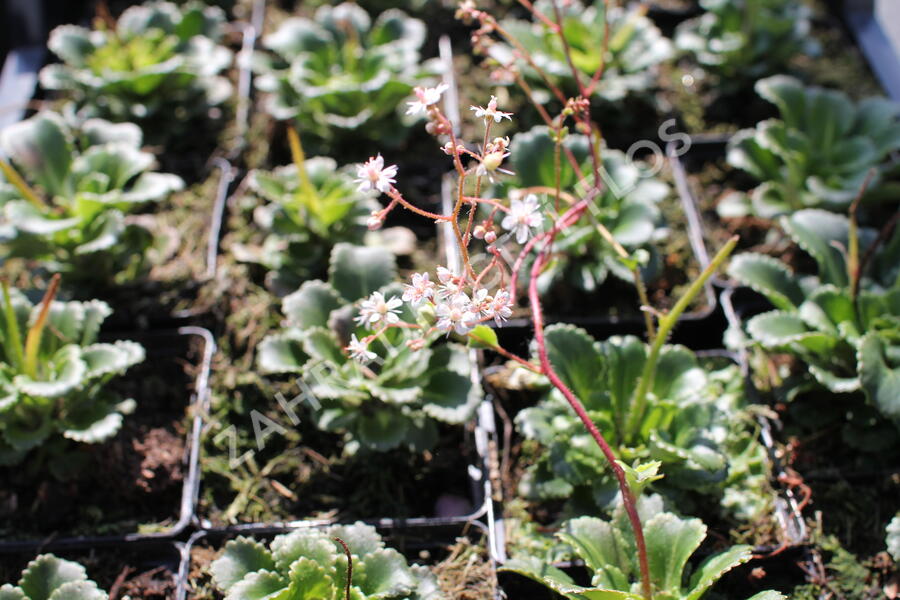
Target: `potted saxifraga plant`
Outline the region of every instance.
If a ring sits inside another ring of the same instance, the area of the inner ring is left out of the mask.
[[[734,192],[722,199],[717,208],[721,217],[738,217],[752,215],[764,218],[773,218],[806,208],[820,208],[844,213],[868,179],[866,203],[878,200],[878,189],[892,164],[891,154],[900,149],[900,104],[884,98],[870,98],[856,103],[841,91],[805,86],[795,78],[778,75],[756,82],[757,94],[778,107],[782,119],[770,119],[757,124],[756,128],[739,131],[729,142],[727,158],[729,164],[750,174],[760,184],[749,193]],[[880,199],[891,201],[895,185]]]
[[[147,134],[161,142],[193,116],[223,104],[231,94],[230,82],[220,74],[231,64],[232,52],[220,44],[226,19],[223,9],[195,1],[184,4],[156,1],[128,8],[113,25],[99,18],[93,30],[74,25],[62,25],[51,33],[48,46],[63,62],[45,67],[39,75],[44,89],[63,91],[88,115],[119,121],[137,121],[157,124]]]
[[[780,72],[798,55],[814,56],[820,51],[819,45],[811,36],[811,9],[806,4],[784,0],[700,0],[704,13],[679,25],[674,39],[678,50],[692,55],[702,67],[716,76],[716,83],[720,91],[734,91],[747,82]]]
[[[354,246],[339,242],[331,253],[328,282],[312,279],[282,300],[286,328],[265,338],[258,349],[258,366],[265,373],[290,373],[302,378],[317,400],[312,416],[320,429],[345,434],[345,453],[358,450],[385,451],[400,447],[419,452],[432,448],[438,439],[438,423],[458,425],[470,419],[481,396],[481,388],[473,383],[466,348],[456,343],[445,343],[438,331],[423,326],[409,309],[402,309],[402,298],[414,294],[396,283],[395,257],[385,248]],[[427,274],[416,280],[426,289],[430,289]],[[370,328],[377,328],[377,333],[369,335]]]
[[[413,94],[413,89],[427,73],[420,61],[420,49],[425,40],[426,24],[396,9],[390,9],[373,18],[357,4],[347,2],[332,6],[320,6],[312,18],[291,17],[262,39],[262,45],[268,52],[256,56],[257,88],[268,94],[266,108],[274,117],[292,121],[312,147],[340,139],[357,143],[360,139],[377,140],[386,144],[398,143],[404,138],[406,129],[399,106],[403,100]]]
[[[0,143],[8,161],[0,159],[0,247],[5,249],[7,256],[40,262],[47,270],[64,274],[68,284],[82,283],[103,286],[113,281],[122,282],[134,279],[148,268],[157,238],[152,226],[130,214],[147,205],[161,202],[185,185],[177,175],[154,172],[155,157],[142,150],[142,132],[136,125],[128,123],[115,124],[101,119],[80,119],[73,115],[46,111],[8,127],[0,135]]]
[[[543,101],[555,100],[564,105],[568,97],[582,96],[586,98],[595,97],[610,102],[620,102],[628,95],[648,92],[656,86],[656,68],[674,56],[673,45],[646,15],[646,8],[614,6],[602,1],[556,3],[544,0],[533,3],[534,20],[505,19],[498,23],[489,16],[481,22],[484,32],[495,32],[502,38],[500,43],[485,43],[485,51],[503,66],[516,63],[516,56],[527,52],[531,59],[520,65],[523,76],[537,89],[543,91]],[[564,33],[565,42],[559,34]]]
[[[108,440],[120,429],[125,415],[135,410],[134,400],[120,398],[108,390],[109,381],[144,360],[145,350],[139,343],[121,340],[111,343],[96,343],[96,337],[103,321],[112,312],[105,303],[95,300],[88,302],[60,302],[54,300],[60,279],[56,275],[39,305],[34,305],[25,295],[2,282],[2,299],[0,380],[0,465],[18,465],[32,452],[39,453],[52,473],[58,477],[70,476],[68,459],[72,443],[93,444]]]
[[[142,131],[131,123],[113,123],[99,119],[80,120],[73,115],[42,112],[8,127],[0,135],[0,145],[10,162],[0,160],[3,177],[0,181],[0,244],[9,256],[40,262],[48,270],[65,274],[67,282],[90,282],[101,285],[133,279],[147,269],[154,246],[154,230],[129,214],[146,205],[159,202],[185,186],[177,175],[152,171],[156,158],[141,149]]]

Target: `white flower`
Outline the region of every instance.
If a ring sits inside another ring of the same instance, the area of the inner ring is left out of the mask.
[[[502,221],[501,226],[505,229],[516,232],[516,241],[521,244],[526,242],[531,233],[531,229],[538,229],[542,224],[543,218],[539,211],[538,201],[537,196],[533,194],[528,194],[524,200],[512,199],[509,211]]]
[[[485,288],[481,288],[474,292],[472,298],[471,303],[472,311],[478,313],[486,311],[490,306],[492,302],[492,298],[488,294],[488,290]]]
[[[372,157],[365,163],[357,167],[357,173],[358,191],[378,190],[383,193],[387,193],[392,188],[392,184],[396,182],[397,168],[396,164],[384,168],[384,159],[379,153],[376,157]]]
[[[476,176],[487,176],[493,184],[494,180],[494,174],[498,172],[509,175],[515,174],[507,169],[500,168],[500,166],[511,153],[501,150],[486,153],[481,159],[476,170]]]
[[[512,314],[512,299],[510,293],[506,290],[500,290],[491,298],[489,306],[481,312],[488,317],[493,317],[495,323],[499,324],[509,318]]]
[[[435,87],[429,88],[417,87],[413,89],[418,101],[408,102],[409,107],[406,113],[408,115],[413,115],[427,110],[427,107],[431,106],[439,102],[444,91],[448,90],[448,85],[442,83]]]
[[[412,275],[412,285],[405,285],[405,289],[402,298],[403,301],[411,303],[413,306],[417,306],[425,299],[433,297],[435,285],[434,282],[430,281],[429,273],[416,273]]]
[[[439,286],[436,296],[452,302],[452,299],[461,294],[465,297],[463,292],[464,286],[462,279],[454,275],[447,267],[439,266],[437,269],[437,276],[442,285]]]
[[[352,334],[350,343],[346,348],[352,358],[363,364],[366,364],[377,357],[376,353],[368,350],[368,345],[365,341],[358,340],[355,334]]]
[[[497,101],[496,97],[492,95],[487,107],[485,108],[478,106],[471,106],[470,110],[474,111],[477,118],[483,118],[486,120],[493,119],[495,123],[500,123],[503,118],[511,119],[512,113],[497,111]]]
[[[396,296],[386,300],[382,293],[378,292],[374,292],[370,297],[361,303],[360,311],[360,315],[356,317],[357,323],[364,326],[371,327],[375,324],[381,321],[388,325],[399,322],[399,317],[396,309],[402,305],[402,301]]]
[[[459,294],[449,301],[436,306],[436,315],[438,319],[436,325],[437,329],[448,333],[452,330],[461,335],[465,334],[472,330],[478,322],[478,318],[477,313],[473,312],[471,303],[465,294]]]

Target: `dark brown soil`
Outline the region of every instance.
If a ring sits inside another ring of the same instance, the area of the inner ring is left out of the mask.
[[[135,337],[123,334],[122,339],[134,339],[144,344],[147,351],[147,360],[111,383],[110,387],[123,398],[134,398],[137,403],[136,413],[126,416],[122,429],[112,440],[97,446],[72,446],[67,450],[66,459],[72,463],[71,477],[63,481],[52,477],[31,455],[23,468],[4,469],[0,474],[3,513],[0,517],[0,529],[6,539],[19,539],[69,536],[74,534],[109,535],[170,526],[178,520],[183,481],[186,474],[184,464],[186,431],[184,420],[193,382],[189,361],[196,359],[192,340],[170,336]]]

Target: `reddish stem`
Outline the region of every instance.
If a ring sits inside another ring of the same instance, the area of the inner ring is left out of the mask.
[[[531,270],[528,292],[531,309],[538,355],[542,371],[549,380],[565,397],[601,450],[609,464],[617,480],[622,496],[624,506],[634,532],[640,566],[643,594],[647,600],[652,598],[650,574],[646,545],[635,499],[627,482],[625,472],[617,462],[613,451],[587,413],[582,403],[557,375],[549,360],[544,334],[542,312],[537,285],[538,278],[547,258],[547,251],[562,223],[562,218],[559,224],[544,236],[548,240],[536,259]],[[580,207],[581,212],[587,208],[587,202],[583,200],[572,208]]]

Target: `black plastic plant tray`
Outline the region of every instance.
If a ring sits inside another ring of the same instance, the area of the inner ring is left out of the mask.
[[[363,521],[376,527],[387,545],[406,555],[411,562],[426,564],[441,560],[447,546],[452,545],[458,537],[468,537],[471,541],[488,540],[488,528],[482,521],[467,519],[454,519],[443,522],[426,522],[422,519],[392,520]],[[191,575],[201,572],[203,565],[196,560],[198,548],[215,552],[222,548],[226,542],[239,536],[249,537],[266,542],[278,535],[301,529],[315,529],[327,525],[305,522],[292,526],[285,524],[248,524],[219,529],[199,530],[191,536],[184,548],[184,561],[181,566],[179,578],[182,584],[175,596],[176,600],[183,600],[189,597],[193,591],[192,586],[198,582],[192,581]],[[210,558],[208,553],[203,563]]]
[[[0,583],[16,584],[22,571],[30,561],[40,554],[52,553],[60,558],[76,561],[86,568],[88,578],[96,582],[103,591],[112,592],[118,581],[117,596],[121,598],[123,594],[129,592],[129,586],[136,586],[142,595],[134,597],[163,599],[173,598],[177,590],[184,587],[179,578],[185,552],[183,543],[166,541],[136,541],[78,544],[51,542],[38,548],[11,554],[4,554],[0,560]]]
[[[174,331],[166,332],[115,335],[113,339],[130,339],[144,344],[147,349],[147,359],[133,368],[135,375],[129,385],[129,372],[119,379],[131,390],[156,390],[169,374],[160,368],[168,359],[170,372],[183,371],[190,340],[198,337],[204,346],[193,362],[193,388],[189,399],[182,400],[181,406],[187,406],[188,415],[195,413],[185,434],[184,448],[180,463],[181,482],[172,482],[159,491],[151,490],[142,500],[145,511],[152,511],[160,524],[153,526],[152,532],[141,532],[134,521],[136,514],[123,515],[120,524],[103,523],[102,516],[94,513],[96,535],[74,534],[69,527],[56,531],[47,528],[42,536],[31,532],[25,534],[29,538],[0,540],[0,553],[21,552],[42,547],[51,542],[55,545],[89,545],[130,541],[167,539],[181,534],[193,520],[199,486],[199,442],[202,422],[199,414],[209,401],[209,372],[215,345],[210,331],[196,327],[184,327]],[[144,426],[147,436],[156,431],[163,439],[176,440],[178,434],[167,430],[165,424],[144,413],[148,421]],[[15,522],[41,521],[42,517],[29,514],[19,514],[10,518],[10,531],[15,535]],[[88,491],[95,502],[107,495],[104,484],[99,478]],[[79,496],[65,493],[65,505],[79,504]],[[81,513],[71,513],[67,519],[77,523],[82,519]],[[182,418],[175,418],[174,410],[169,424],[187,422]],[[111,500],[116,506],[129,503],[121,499]],[[135,393],[135,399],[140,410],[142,398]],[[171,407],[177,406],[179,401],[173,397]],[[112,455],[111,465],[116,463],[118,455]],[[114,494],[119,490],[108,488],[109,494]],[[147,515],[139,515],[136,519],[143,520]],[[146,369],[142,377],[140,370],[142,366]],[[153,477],[145,477],[144,481],[152,481]],[[109,486],[115,486],[115,480],[111,480]],[[124,427],[128,427],[128,415]],[[166,505],[172,508],[166,513]],[[182,393],[188,394],[186,387]]]

